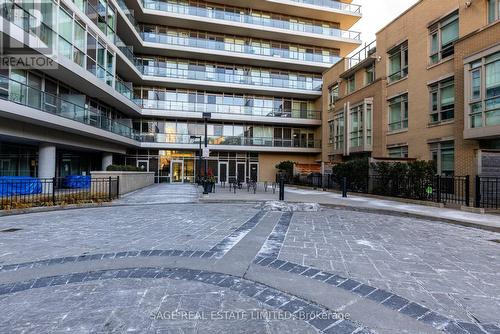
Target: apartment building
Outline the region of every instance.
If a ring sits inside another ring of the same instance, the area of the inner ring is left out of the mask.
[[[327,164],[361,157],[434,160],[441,175],[491,175],[500,176],[500,2],[496,0],[457,1],[453,0],[421,0],[378,32],[375,41],[353,56],[339,62],[324,73],[323,96],[323,145],[322,161]]]
[[[231,178],[273,180],[275,176],[275,164],[286,159],[302,163],[318,163],[322,150],[322,73],[361,44],[360,34],[349,30],[361,17],[360,7],[348,1],[316,0],[214,0],[210,2],[178,0],[29,0],[18,2],[7,0],[2,3],[0,85],[0,176],[33,176],[45,178],[79,175],[106,168],[111,163],[135,165],[156,173],[159,181],[192,182],[200,169],[200,143],[207,131],[209,151],[208,168],[221,181]]]

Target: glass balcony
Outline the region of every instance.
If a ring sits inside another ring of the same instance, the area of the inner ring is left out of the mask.
[[[170,45],[192,47],[212,50],[232,52],[250,55],[266,56],[276,58],[280,58],[303,61],[315,62],[329,64],[335,64],[341,57],[334,55],[325,55],[320,53],[312,53],[289,50],[291,49],[256,46],[236,43],[232,43],[217,41],[210,39],[187,37],[172,36],[165,34],[141,31],[139,34],[145,42],[149,42]]]
[[[167,112],[206,112],[226,114],[230,114],[248,116],[274,117],[279,118],[308,119],[319,120],[321,117],[321,111],[305,110],[295,110],[297,109],[288,110],[278,109],[270,107],[254,107],[237,105],[219,104],[197,103],[170,101],[164,101],[148,99],[135,99],[134,102],[142,108],[147,109],[165,110]]]
[[[299,3],[323,7],[331,8],[333,9],[345,11],[360,15],[361,13],[361,7],[362,6],[353,4],[343,3],[339,1],[329,0],[291,0],[291,1]]]
[[[247,146],[256,147],[269,147],[292,148],[309,148],[307,149],[321,148],[321,141],[317,140],[296,138],[294,139],[277,139],[270,137],[254,137],[232,136],[208,136],[208,143],[211,145]],[[177,144],[194,144],[191,135],[183,134],[159,133],[142,133],[140,136],[142,142]],[[204,138],[203,134],[198,135]]]
[[[235,22],[255,25],[263,27],[269,27],[283,29],[292,31],[316,34],[325,36],[342,38],[356,40],[360,40],[360,32],[347,31],[336,28],[325,26],[325,24],[318,22],[307,22],[298,18],[281,16],[278,18],[271,18],[271,13],[263,13],[259,16],[250,14],[243,9],[231,7],[215,7],[206,3],[198,2],[193,2],[196,6],[186,2],[167,2],[155,0],[143,0],[143,5],[145,9],[157,10],[171,13],[195,16],[205,18],[209,18]]]
[[[135,131],[131,128],[115,120],[110,119],[106,117],[102,117],[99,113],[83,106],[72,103],[55,95],[49,94],[38,89],[34,88],[22,83],[8,78],[4,76],[0,76],[0,99],[9,101],[69,119],[120,135],[132,139],[136,139]]]
[[[250,85],[277,88],[283,88],[305,90],[318,92],[321,90],[322,78],[302,77],[297,75],[296,78],[288,78],[268,76],[256,75],[249,72],[245,74],[244,71],[234,74],[222,73],[218,73],[215,67],[209,68],[205,71],[201,70],[194,70],[178,68],[171,68],[155,66],[138,66],[143,75],[158,77],[163,77],[183,79],[209,81],[226,83]]]

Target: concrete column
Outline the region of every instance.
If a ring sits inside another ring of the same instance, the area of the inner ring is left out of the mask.
[[[113,164],[113,154],[111,153],[104,152],[102,155],[102,171],[106,171],[106,168],[111,165]]]
[[[39,145],[38,164],[38,178],[52,178],[56,176],[56,146],[52,144],[46,143],[42,143]]]

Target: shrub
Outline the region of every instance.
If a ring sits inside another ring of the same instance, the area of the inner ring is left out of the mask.
[[[289,181],[293,176],[293,171],[295,163],[296,162],[290,161],[283,161],[275,165],[275,168],[279,170],[279,172],[283,173],[285,175],[285,179]]]
[[[336,183],[341,184],[343,178],[346,177],[349,182],[349,188],[357,191],[361,191],[367,188],[368,177],[369,169],[369,165],[368,158],[361,159],[357,159],[338,164],[332,167],[332,175]]]
[[[142,171],[140,168],[132,165],[110,165],[105,169],[108,171]]]

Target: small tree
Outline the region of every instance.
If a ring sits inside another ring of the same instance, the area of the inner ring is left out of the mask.
[[[275,168],[279,170],[279,172],[284,174],[286,179],[290,180],[293,176],[293,171],[295,163],[296,162],[290,161],[283,161],[275,165]]]

